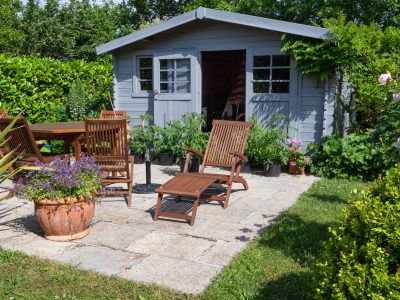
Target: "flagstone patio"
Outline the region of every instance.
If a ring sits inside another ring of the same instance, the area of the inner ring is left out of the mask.
[[[27,254],[75,265],[79,268],[117,276],[138,282],[153,283],[191,294],[201,293],[216,275],[229,263],[233,256],[242,250],[252,238],[259,236],[278,215],[295,203],[301,193],[307,190],[317,178],[312,176],[299,176],[283,174],[279,177],[266,177],[253,174],[243,174],[251,189],[245,192],[240,184],[235,185],[228,208],[224,210],[218,202],[202,203],[199,207],[194,227],[184,222],[160,219],[155,223],[151,217],[156,203],[156,195],[151,190],[168,180],[178,171],[177,167],[152,166],[152,185],[150,190],[145,186],[145,165],[135,165],[135,190],[132,207],[128,208],[123,197],[112,197],[100,198],[97,204],[90,234],[85,238],[71,242],[53,242],[45,239],[33,216],[33,204],[15,198],[0,202],[0,248],[22,251]],[[169,199],[164,205],[177,205],[190,207],[190,203],[183,201],[178,204]]]

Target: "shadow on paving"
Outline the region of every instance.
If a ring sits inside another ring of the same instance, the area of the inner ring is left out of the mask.
[[[267,234],[260,240],[259,244],[279,251],[286,255],[291,257],[301,265],[310,267],[315,263],[315,259],[321,254],[323,241],[328,240],[328,228],[334,224],[323,224],[313,221],[306,221],[298,215],[285,212],[277,219],[276,223],[269,228]]]
[[[4,225],[9,227],[17,231],[24,232],[28,231],[40,236],[43,236],[43,231],[40,227],[36,220],[34,215],[30,215],[28,216],[20,217],[9,221],[3,222],[0,223],[0,225]]]
[[[307,299],[306,294],[307,296],[308,291],[307,287],[310,285],[311,279],[311,272],[300,271],[294,273],[286,274],[276,280],[270,282],[264,286],[260,292],[254,299],[259,300],[274,299],[272,300],[295,299]]]

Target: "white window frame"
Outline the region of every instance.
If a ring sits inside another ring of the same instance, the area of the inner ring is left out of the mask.
[[[153,56],[151,55],[137,55],[136,58],[136,67],[137,65],[136,72],[137,70],[136,76],[137,80],[136,81],[137,85],[136,86],[136,91],[139,93],[152,93],[154,89],[154,85],[153,70],[154,69],[153,62]],[[152,74],[152,79],[141,79],[140,74],[140,70],[143,69],[150,69]],[[150,67],[141,68],[140,63],[140,59],[142,59],[143,58],[148,58],[151,60],[152,66]],[[144,81],[153,83],[152,84],[152,88],[149,90],[142,90],[141,87],[141,82],[145,82]]]
[[[173,62],[173,67],[171,68],[163,69],[159,68],[160,76],[161,78],[161,72],[173,72],[173,76],[172,80],[162,80],[160,77],[160,93],[163,94],[190,94],[191,92],[191,74],[192,70],[191,66],[191,62],[190,58],[166,58],[160,60],[168,60]],[[189,64],[189,69],[188,67],[189,75],[189,80],[178,80],[177,75],[177,61],[179,60],[188,60]],[[185,92],[177,92],[176,89],[177,83],[184,83],[188,84],[189,90]],[[173,84],[173,91],[169,92],[164,92],[161,88],[161,84],[164,84],[162,83]]]
[[[253,59],[252,68],[252,76],[251,85],[252,93],[255,94],[268,94],[273,95],[271,94],[282,95],[286,95],[290,93],[291,79],[291,59],[290,55],[284,54],[276,54],[256,53],[258,54],[253,54],[252,59]],[[287,80],[274,80],[272,77],[272,71],[278,69],[289,69],[289,79]],[[285,82],[289,83],[289,88],[287,93],[273,93],[272,90],[272,84],[275,82]],[[266,56],[270,58],[270,64],[269,66],[261,67],[255,67],[254,64],[254,57],[258,57],[256,56]],[[273,66],[273,57],[276,56],[288,56],[289,58],[289,65],[287,66]],[[267,93],[259,92],[255,92],[254,89],[254,83],[256,83],[257,82],[262,82],[269,83],[269,90]],[[259,80],[255,80],[254,77],[254,70],[269,70],[269,79]]]

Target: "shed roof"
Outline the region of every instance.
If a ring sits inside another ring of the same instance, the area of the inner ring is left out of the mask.
[[[109,52],[162,32],[182,25],[190,22],[196,20],[206,19],[225,22],[252,27],[296,35],[320,39],[329,38],[330,34],[328,29],[324,28],[296,23],[283,21],[260,17],[211,9],[202,7],[197,9],[175,17],[163,22],[111,41],[96,47],[97,54],[101,54]]]

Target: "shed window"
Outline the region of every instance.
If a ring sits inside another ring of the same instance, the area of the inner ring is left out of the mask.
[[[190,59],[160,59],[160,93],[190,93]]]
[[[141,56],[139,57],[138,58],[138,74],[139,90],[142,91],[152,91],[153,89],[153,58],[150,56]]]
[[[261,56],[253,56],[253,93],[289,93],[290,77],[290,56],[286,55],[265,55]]]

